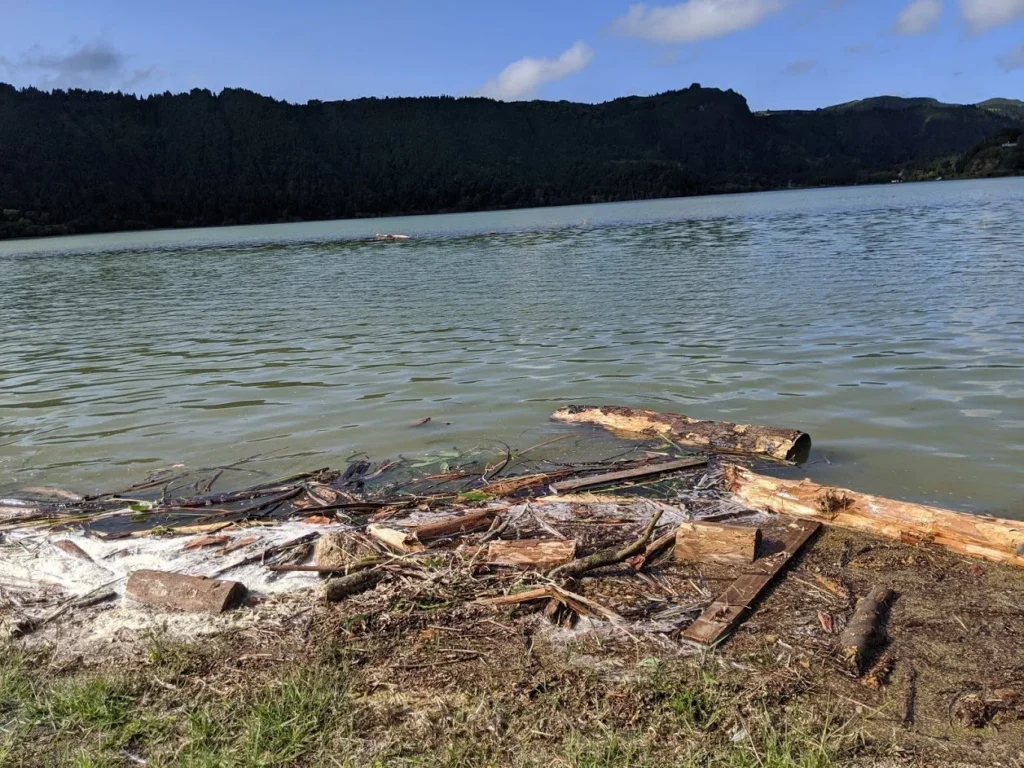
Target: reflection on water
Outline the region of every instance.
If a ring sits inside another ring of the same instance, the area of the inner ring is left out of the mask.
[[[624,403],[717,418],[792,426],[811,432],[816,443],[806,475],[872,492],[1022,516],[1024,476],[1024,179],[761,194],[481,214],[99,236],[0,243],[0,488],[52,482],[82,490],[116,486],[172,461],[207,466],[259,453],[279,456],[283,467],[336,464],[359,450],[379,457],[503,439],[527,445],[566,428],[547,423],[548,414],[562,402]],[[407,242],[368,241],[377,231],[410,233]],[[431,424],[408,428],[427,415]]]

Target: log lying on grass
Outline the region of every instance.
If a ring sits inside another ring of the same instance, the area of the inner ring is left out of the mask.
[[[860,675],[874,657],[885,640],[884,624],[887,618],[890,604],[895,595],[888,587],[875,587],[866,595],[858,600],[853,616],[840,637],[839,646],[840,657],[856,675]]]
[[[809,435],[798,430],[692,419],[684,415],[660,413],[654,411],[618,406],[588,406],[570,405],[555,412],[552,418],[569,423],[592,423],[614,431],[651,436],[662,435],[674,441],[708,450],[766,456],[785,461],[803,461],[810,451],[811,439]]]
[[[154,570],[137,570],[129,576],[126,586],[126,595],[135,601],[179,611],[220,613],[236,605],[247,591],[241,582],[212,579]]]
[[[855,492],[847,489],[824,487],[807,480],[788,480],[758,474],[740,466],[730,465],[725,468],[726,487],[748,506],[892,538],[908,543],[931,543],[965,555],[1017,566],[1024,567],[1024,522],[957,512]]]

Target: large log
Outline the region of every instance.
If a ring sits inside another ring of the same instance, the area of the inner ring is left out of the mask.
[[[126,596],[139,602],[180,611],[220,613],[232,607],[240,601],[246,590],[240,582],[219,580],[153,570],[137,570],[129,576],[126,586]]]
[[[931,543],[965,555],[1017,566],[1024,566],[1024,522],[957,512],[860,493],[846,489],[821,486],[809,480],[788,480],[758,474],[740,466],[730,465],[725,468],[726,487],[748,506],[883,536],[914,544]]]
[[[798,430],[692,419],[687,416],[619,406],[588,406],[570,405],[555,412],[553,418],[570,423],[592,423],[617,432],[651,436],[662,435],[677,442],[713,451],[767,456],[785,461],[802,461],[807,457],[811,446],[811,436]]]
[[[683,522],[677,531],[674,553],[677,561],[704,562],[708,561],[731,564],[749,564],[755,560],[761,540],[761,530],[755,527],[695,522]]]

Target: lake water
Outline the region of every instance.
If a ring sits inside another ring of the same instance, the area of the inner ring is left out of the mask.
[[[340,464],[359,450],[380,458],[504,440],[523,447],[568,430],[547,421],[551,410],[567,402],[629,404],[717,419],[797,427],[813,434],[815,451],[801,474],[871,492],[1022,518],[1024,506],[1024,178],[785,192],[474,214],[107,235],[0,243],[0,489],[52,483],[82,491],[119,487],[173,461],[206,467],[260,453],[275,456],[281,470]],[[410,240],[385,243],[366,240],[376,232],[404,232]]]

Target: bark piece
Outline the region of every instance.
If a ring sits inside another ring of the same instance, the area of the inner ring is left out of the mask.
[[[70,555],[82,560],[93,562],[92,558],[76,543],[68,539],[63,539],[54,543],[55,547]]]
[[[709,646],[717,644],[740,624],[757,599],[820,527],[819,523],[802,521],[797,523],[782,539],[783,548],[780,552],[756,561],[747,573],[736,579],[683,633],[683,638],[700,645]]]
[[[740,500],[749,506],[896,539],[906,543],[920,544],[931,543],[961,554],[1017,566],[1024,566],[1024,521],[1005,520],[989,516],[962,513],[860,493],[846,489],[821,486],[808,480],[789,480],[761,475],[735,465],[725,467],[726,486]]]
[[[858,676],[868,667],[885,640],[884,624],[887,618],[890,604],[896,595],[887,587],[875,587],[866,595],[858,600],[853,616],[840,636],[839,649],[840,657]]]
[[[338,602],[346,597],[366,591],[376,586],[383,578],[386,572],[381,569],[368,569],[346,576],[333,579],[327,582],[325,593],[328,602]]]
[[[493,541],[489,544],[486,561],[491,564],[512,566],[540,570],[546,570],[570,561],[574,558],[576,550],[576,540],[563,540],[524,539],[525,540]]]
[[[647,410],[616,406],[588,406],[570,405],[555,412],[552,418],[571,423],[593,423],[617,432],[652,436],[663,435],[674,441],[710,450],[766,456],[787,461],[800,461],[807,457],[811,446],[811,436],[798,430],[692,419],[680,414],[668,414]]]
[[[226,544],[230,541],[230,537],[226,535],[216,535],[208,534],[196,537],[182,547],[182,551],[189,551],[207,547],[218,546]]]
[[[707,465],[707,459],[702,457],[692,457],[675,461],[665,462],[629,469],[578,478],[569,479],[550,484],[551,490],[557,493],[573,491],[601,486],[625,480],[638,479]]]
[[[480,530],[486,530],[490,526],[497,514],[497,509],[484,509],[464,515],[448,518],[418,526],[413,530],[413,534],[420,542],[443,537]]]
[[[680,561],[697,562],[708,561],[731,564],[750,564],[756,559],[761,540],[761,530],[755,527],[696,522],[683,522],[676,533],[675,558]]]
[[[424,547],[414,534],[407,530],[400,530],[377,525],[369,525],[366,529],[368,534],[379,541],[389,549],[400,554],[405,554],[423,551]]]
[[[153,570],[138,570],[129,575],[126,587],[126,595],[136,601],[160,607],[179,611],[220,613],[236,605],[245,594],[246,589],[240,582],[219,580]]]

